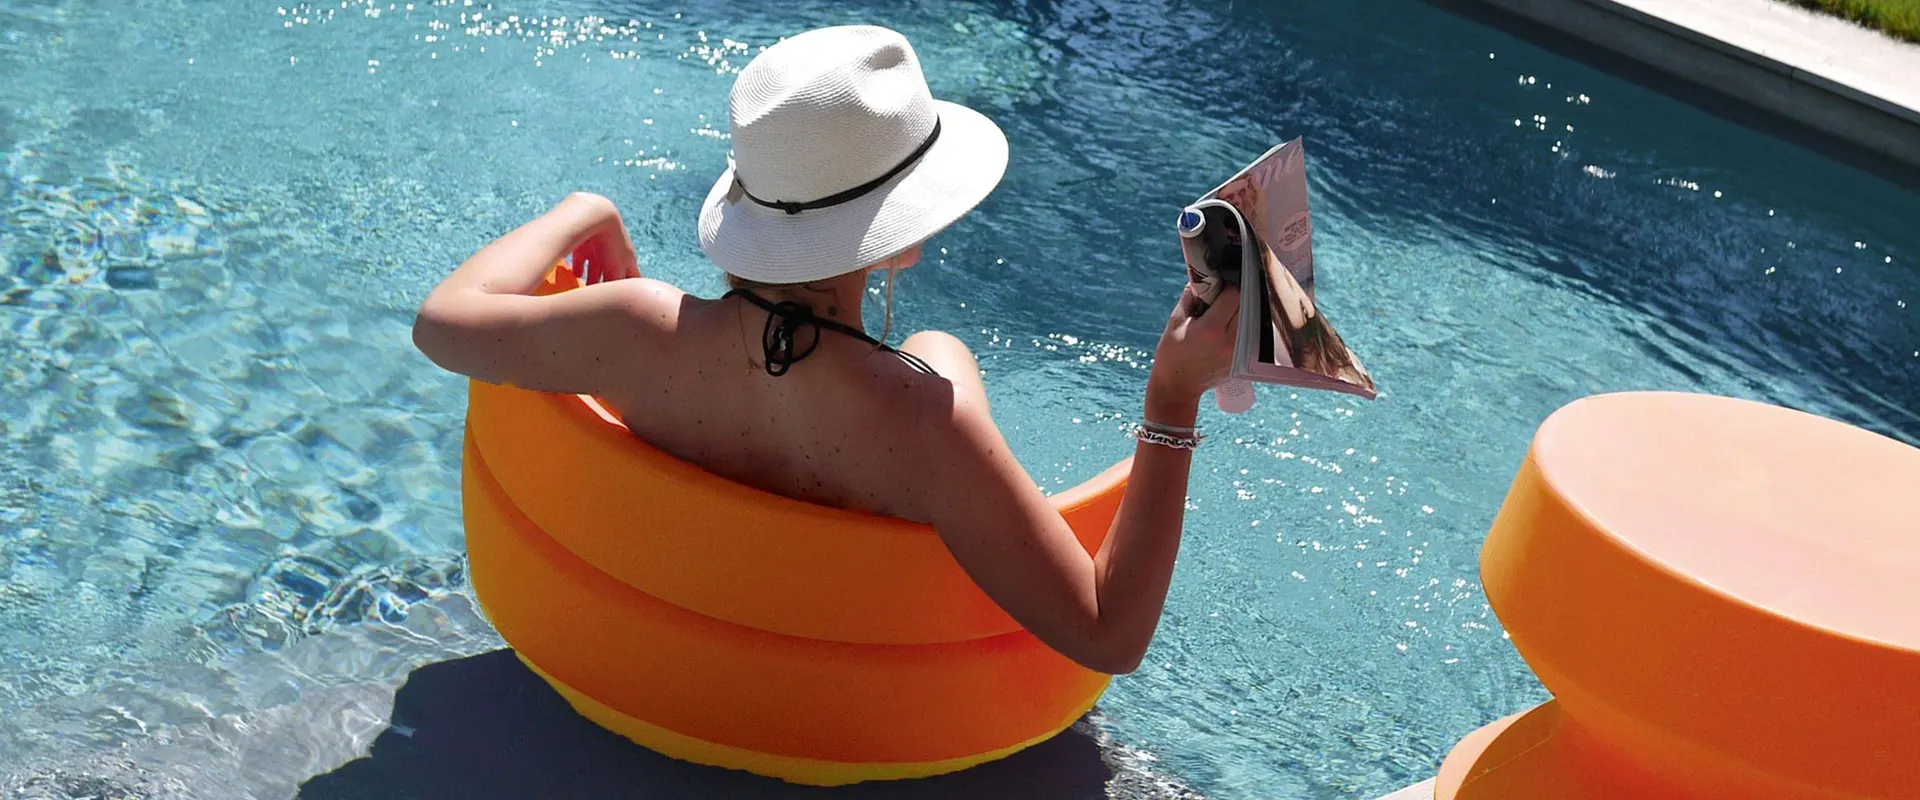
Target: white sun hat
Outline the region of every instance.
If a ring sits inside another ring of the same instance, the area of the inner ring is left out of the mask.
[[[741,71],[730,94],[731,164],[705,199],[699,222],[700,246],[724,272],[762,283],[800,283],[838,276],[891,257],[946,228],[987,196],[1003,176],[1009,153],[1004,135],[990,119],[966,107],[932,98],[913,49],[900,33],[874,25],[813,29],[769,47]]]

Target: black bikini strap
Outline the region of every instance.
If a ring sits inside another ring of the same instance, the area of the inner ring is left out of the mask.
[[[763,365],[768,374],[777,377],[785,374],[793,364],[807,357],[817,347],[821,328],[852,337],[894,354],[916,371],[931,375],[938,374],[928,363],[913,354],[901,352],[880,342],[859,329],[831,320],[819,318],[809,307],[794,301],[771,302],[747,289],[732,289],[722,298],[738,296],[767,312],[769,316],[763,329]],[[795,351],[798,334],[811,326],[812,330],[804,350]]]
[[[913,354],[882,345],[883,348],[893,353],[911,368],[920,373],[932,376],[938,376],[938,372],[927,362]]]

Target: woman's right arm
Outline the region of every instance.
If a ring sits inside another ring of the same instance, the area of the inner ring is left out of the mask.
[[[935,471],[945,487],[931,509],[932,522],[961,566],[1002,609],[1046,644],[1089,669],[1112,674],[1130,672],[1139,664],[1158,624],[1179,545],[1192,451],[1138,442],[1126,493],[1102,548],[1091,558],[1015,458],[985,410],[957,399],[951,425],[940,426],[953,440],[942,444]],[[1227,374],[1238,308],[1237,291],[1229,288],[1202,316],[1192,316],[1192,294],[1183,293],[1158,347],[1143,404],[1144,419],[1170,426],[1192,427],[1201,394]]]

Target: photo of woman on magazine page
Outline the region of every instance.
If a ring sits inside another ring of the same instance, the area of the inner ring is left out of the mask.
[[[1262,328],[1258,358],[1263,363],[1298,368],[1359,386],[1371,386],[1372,381],[1324,317],[1317,312],[1312,295],[1311,251],[1307,246],[1312,223],[1303,211],[1284,219],[1277,218],[1287,211],[1265,201],[1259,186],[1274,183],[1284,174],[1304,167],[1296,152],[1267,160],[1220,188],[1215,196],[1247,212],[1250,223],[1261,230],[1280,231],[1279,249],[1299,267],[1290,267],[1266,239],[1258,239],[1269,302],[1262,305]]]

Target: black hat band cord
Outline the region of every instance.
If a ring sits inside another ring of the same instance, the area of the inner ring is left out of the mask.
[[[914,164],[927,153],[941,134],[941,120],[936,116],[935,123],[930,133],[917,149],[890,170],[873,180],[847,190],[814,200],[805,202],[766,200],[753,195],[740,178],[736,168],[735,182],[746,196],[759,205],[780,210],[791,216],[805,211],[839,205],[870,193],[900,174]]]

